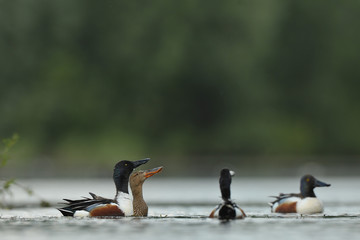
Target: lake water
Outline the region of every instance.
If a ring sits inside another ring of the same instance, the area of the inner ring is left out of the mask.
[[[216,204],[221,201],[217,178],[199,179],[169,179],[156,176],[144,183],[144,197],[149,206],[149,217],[143,218],[136,218],[132,217],[113,219],[70,218],[64,217],[54,208],[59,206],[62,198],[78,198],[86,195],[90,191],[105,197],[112,197],[114,193],[114,187],[111,179],[27,180],[19,181],[24,185],[29,186],[41,197],[52,203],[55,207],[47,208],[37,208],[38,196],[31,198],[18,189],[14,191],[14,197],[6,200],[19,207],[9,210],[0,209],[0,240],[33,239],[71,239],[84,240],[113,238],[128,239],[219,239],[223,238],[232,239],[310,239],[358,239],[360,235],[360,203],[359,178],[337,178],[319,177],[319,179],[333,185],[328,188],[316,188],[315,193],[324,202],[325,210],[323,214],[303,216],[297,214],[283,215],[271,213],[267,202],[272,199],[267,196],[276,195],[280,192],[298,192],[299,186],[299,178],[266,179],[260,178],[234,178],[232,185],[232,197],[248,215],[246,219],[233,221],[225,223],[207,217]]]

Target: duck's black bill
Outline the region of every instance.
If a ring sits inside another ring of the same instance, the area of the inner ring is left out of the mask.
[[[318,181],[320,180],[315,180],[315,187],[328,187],[332,185],[330,184],[328,184],[324,182]]]
[[[139,166],[144,164],[148,162],[150,159],[151,158],[146,158],[146,159],[135,161],[132,162],[134,166],[134,168],[140,167]]]

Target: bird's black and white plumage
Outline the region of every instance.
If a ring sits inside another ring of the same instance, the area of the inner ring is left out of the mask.
[[[231,201],[231,194],[230,187],[232,179],[234,172],[229,170],[230,169],[222,169],[220,173],[220,177],[219,181],[220,189],[223,201],[223,202],[216,207],[211,213],[209,217],[212,218],[217,218],[221,220],[240,219],[245,218],[246,216],[245,212],[240,208],[237,205],[237,204]]]
[[[301,178],[300,183],[300,193],[294,193],[286,194],[280,193],[279,196],[274,196],[276,199],[272,202],[269,203],[272,212],[281,213],[294,213],[307,214],[322,213],[324,209],[323,204],[316,196],[314,192],[314,187],[328,187],[331,185],[318,180],[311,175],[306,175]]]
[[[133,216],[133,205],[131,196],[129,194],[128,187],[129,179],[130,175],[135,168],[151,160],[147,158],[147,159],[135,161],[129,161],[125,160],[121,161],[116,164],[114,169],[113,178],[116,188],[116,194],[114,199],[110,199],[101,197],[91,193],[90,194],[92,198],[85,198],[77,200],[64,199],[66,202],[64,207],[57,209],[65,216],[90,216],[94,217],[115,216]]]

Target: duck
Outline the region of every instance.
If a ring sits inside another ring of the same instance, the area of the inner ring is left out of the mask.
[[[321,181],[317,179],[313,176],[309,174],[302,176],[300,183],[300,193],[292,193],[288,194],[280,193],[279,196],[271,196],[276,198],[276,200],[269,203],[272,212],[279,213],[289,213],[310,214],[323,213],[324,209],[322,201],[317,198],[314,192],[314,188],[319,187],[327,187],[331,186],[331,185]]]
[[[211,213],[209,217],[210,218],[217,218],[221,220],[242,219],[246,217],[245,213],[242,209],[238,207],[238,205],[231,200],[230,185],[231,185],[232,177],[235,173],[236,172],[230,171],[231,170],[225,168],[220,171],[220,176],[219,181],[220,189],[222,197],[223,202],[218,205]]]
[[[142,171],[135,172],[131,174],[130,179],[130,187],[132,192],[133,198],[133,216],[138,217],[146,217],[148,214],[148,207],[143,197],[143,184],[145,180],[162,171],[163,167],[159,167],[151,169]]]
[[[113,178],[115,185],[116,189],[116,193],[114,199],[110,199],[102,197],[90,192],[91,198],[85,197],[81,199],[77,200],[63,199],[67,203],[63,203],[67,206],[58,209],[64,216],[81,217],[98,217],[121,216],[133,216],[133,202],[128,190],[129,178],[134,169],[148,162],[151,158],[146,158],[146,159],[135,161],[122,160],[115,165],[113,173]]]

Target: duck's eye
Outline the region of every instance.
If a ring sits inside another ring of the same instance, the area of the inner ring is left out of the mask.
[[[308,182],[311,180],[308,178],[305,180]]]
[[[126,164],[125,162],[125,166],[128,166],[127,162]]]

